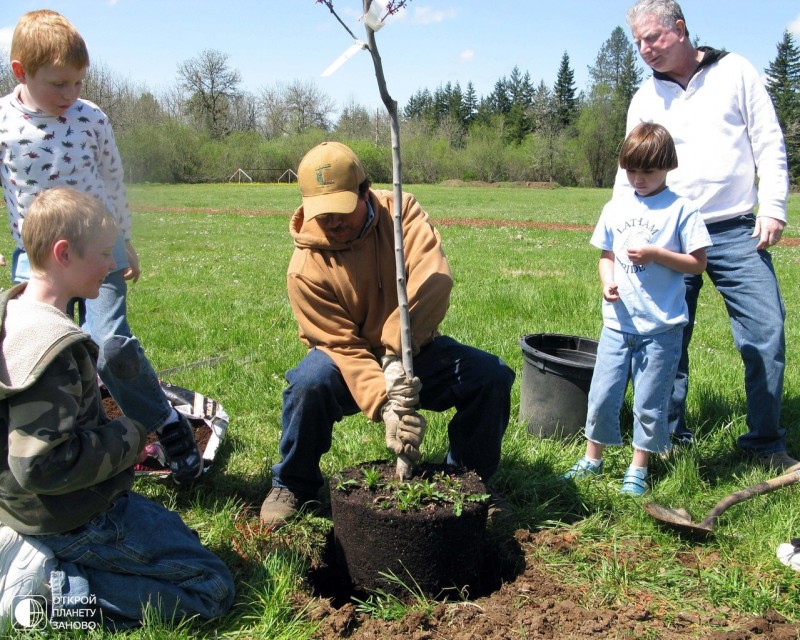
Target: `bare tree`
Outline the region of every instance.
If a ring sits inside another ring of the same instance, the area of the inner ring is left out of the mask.
[[[196,57],[179,64],[178,69],[182,88],[190,94],[188,104],[191,113],[204,124],[213,138],[220,138],[230,131],[228,120],[231,103],[239,94],[240,75],[238,71],[229,67],[229,55],[216,50],[209,49],[203,51]]]
[[[15,87],[17,83],[12,71],[7,52],[1,49],[0,50],[0,95],[4,96],[10,93]]]
[[[229,122],[231,131],[240,132],[254,132],[258,130],[259,112],[259,103],[258,99],[254,94],[247,92],[243,92],[233,97],[229,105]]]
[[[288,134],[288,107],[284,98],[283,90],[280,84],[276,84],[275,86],[261,89],[259,97],[259,105],[261,114],[260,131],[267,138],[273,138]]]
[[[184,122],[188,110],[186,97],[182,89],[177,86],[171,86],[160,93],[158,97],[158,101],[165,114],[171,119],[177,122]]]
[[[98,105],[106,114],[118,133],[133,126],[132,105],[136,98],[137,93],[130,81],[113,71],[103,61],[93,61],[87,72],[81,93],[82,97]]]
[[[344,107],[337,121],[336,127],[336,131],[341,137],[346,139],[369,138],[377,135],[378,121],[377,123],[378,114],[373,115],[361,104],[356,103],[352,98]]]
[[[327,131],[331,128],[330,118],[335,109],[335,102],[312,82],[303,82],[296,80],[287,85],[286,96],[293,132],[303,132],[310,128],[318,128]]]
[[[263,117],[263,131],[266,137],[276,137],[282,135],[301,133],[313,128],[329,131],[331,127],[331,118],[336,106],[334,101],[311,81],[305,82],[294,80],[287,84],[278,83],[271,87],[262,89],[260,96],[260,106]]]
[[[150,91],[143,89],[138,94],[130,106],[131,122],[131,126],[156,125],[164,123],[169,117],[158,100]]]

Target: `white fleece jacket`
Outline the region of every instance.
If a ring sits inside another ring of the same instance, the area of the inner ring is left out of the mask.
[[[711,64],[700,69],[691,79],[685,89],[675,82],[650,76],[634,95],[628,111],[627,132],[643,121],[659,123],[669,130],[676,144],[679,166],[668,174],[667,183],[674,192],[695,202],[707,224],[753,212],[758,203],[758,215],[785,221],[789,182],[784,138],[770,97],[757,71],[745,58],[733,53],[727,53]],[[615,194],[630,188],[624,170],[619,170],[614,188]]]

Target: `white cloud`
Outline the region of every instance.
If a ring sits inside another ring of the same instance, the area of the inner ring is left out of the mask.
[[[13,35],[14,27],[2,27],[0,30],[0,49],[6,52],[10,51],[10,47]]]
[[[414,7],[410,17],[412,23],[417,24],[430,24],[441,23],[458,15],[455,9],[440,10],[427,7]]]
[[[459,54],[458,59],[465,62],[471,61],[474,57],[475,51],[471,49],[468,49],[463,51]]]
[[[796,36],[800,36],[800,16],[799,16],[789,24],[787,28],[789,32]]]

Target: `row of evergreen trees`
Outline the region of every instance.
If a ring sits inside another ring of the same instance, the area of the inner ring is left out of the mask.
[[[622,29],[617,27],[603,47],[590,71],[591,84],[587,95],[577,93],[568,54],[563,54],[556,81],[552,88],[542,82],[534,86],[529,75],[515,67],[509,76],[497,81],[491,94],[478,100],[471,82],[463,93],[459,84],[447,83],[432,92],[424,88],[413,95],[404,109],[405,120],[425,123],[431,132],[444,129],[451,131],[449,139],[455,148],[461,148],[474,127],[492,123],[499,114],[503,120],[503,142],[512,145],[523,145],[530,136],[543,140],[544,148],[560,159],[570,147],[568,139],[578,137],[578,145],[572,149],[583,155],[594,186],[608,186],[615,172],[613,152],[624,136],[627,108],[643,77],[635,52]],[[792,183],[800,185],[800,52],[790,31],[785,31],[777,49],[777,55],[766,70],[767,88],[775,106],[786,140]],[[554,176],[559,182],[571,183],[571,176],[565,175],[563,166]]]

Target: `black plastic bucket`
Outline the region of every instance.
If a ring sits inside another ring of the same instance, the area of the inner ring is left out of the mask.
[[[521,388],[519,421],[526,423],[528,432],[541,437],[566,437],[583,431],[586,422],[588,394],[596,358],[598,342],[587,338],[558,334],[529,334],[520,339],[524,362]]]

